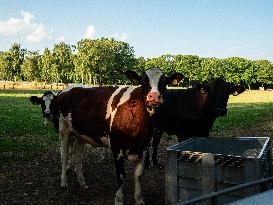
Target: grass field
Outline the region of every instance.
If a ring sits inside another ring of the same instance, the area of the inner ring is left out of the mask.
[[[28,98],[32,95],[42,95],[43,90],[25,91],[27,90],[0,90],[0,164],[15,160],[21,160],[28,159],[36,155],[35,153],[45,150],[55,149],[58,145],[58,136],[54,129],[51,125],[44,126],[40,108],[31,104]],[[228,105],[228,115],[217,120],[210,135],[223,137],[228,136],[269,136],[273,135],[273,92],[261,91],[247,91],[237,97],[231,96]]]

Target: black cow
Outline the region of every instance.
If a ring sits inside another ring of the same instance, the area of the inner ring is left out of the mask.
[[[245,91],[244,87],[240,85],[233,85],[221,79],[216,79],[207,84],[209,85],[200,84],[193,88],[190,88],[186,90],[168,90],[163,96],[165,100],[163,104],[156,110],[156,113],[153,117],[154,128],[153,137],[153,152],[152,156],[153,166],[158,167],[157,151],[161,136],[165,132],[171,135],[177,135],[179,143],[192,137],[209,137],[209,133],[216,118],[227,115],[227,104],[230,94],[237,95]],[[150,163],[149,148],[148,148],[145,159],[145,167],[150,168]]]
[[[133,82],[137,82],[141,86],[111,86],[87,88],[73,88],[66,92],[63,92],[58,95],[57,102],[60,112],[60,120],[61,160],[62,165],[61,184],[62,187],[67,187],[67,180],[66,171],[69,155],[69,146],[71,141],[75,141],[74,154],[72,158],[76,173],[78,182],[82,187],[86,188],[81,166],[82,153],[86,142],[95,146],[99,146],[110,147],[112,151],[115,165],[118,183],[118,190],[116,193],[115,204],[123,204],[123,194],[122,190],[123,184],[126,174],[124,167],[124,159],[135,160],[135,192],[134,197],[137,204],[144,204],[141,194],[141,189],[140,180],[143,170],[143,160],[144,162],[143,152],[149,143],[151,135],[148,133],[151,129],[150,124],[150,120],[155,111],[155,108],[163,102],[162,94],[166,89],[166,85],[170,84],[174,81],[180,81],[183,75],[176,73],[169,77],[165,77],[160,69],[154,68],[146,71],[144,76],[140,77],[137,73],[128,70],[125,75]]]
[[[58,125],[59,127],[58,119],[59,111],[58,113],[57,102],[57,93],[51,92],[52,91],[47,91],[41,96],[43,97],[32,96],[29,98],[33,105],[40,105],[41,107],[42,114],[44,118],[44,124],[46,125],[48,120],[54,124],[54,128],[55,128],[57,132],[59,130]]]

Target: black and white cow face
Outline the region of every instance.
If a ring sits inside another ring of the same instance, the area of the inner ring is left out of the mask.
[[[48,119],[50,122],[52,119],[52,109],[51,109],[53,101],[56,100],[56,94],[50,91],[48,91],[44,93],[42,97],[32,96],[30,97],[30,101],[35,105],[41,105],[41,108],[43,116],[44,117]],[[44,123],[46,124],[46,120]]]
[[[234,85],[230,83],[226,82],[222,79],[214,79],[209,85],[209,96],[211,107],[213,108],[214,114],[216,117],[221,116],[223,116],[227,114],[227,104],[229,97],[231,94],[236,95],[238,95],[244,92],[245,90],[245,88],[243,86],[239,85]]]
[[[163,102],[162,95],[165,91],[167,85],[172,85],[170,84],[178,83],[182,80],[183,76],[182,74],[178,73],[172,74],[171,76],[167,77],[164,75],[162,71],[158,68],[152,68],[147,70],[146,71],[145,73],[141,78],[136,72],[132,71],[128,71],[127,70],[126,75],[129,80],[135,84],[141,85],[144,91],[144,93],[146,100],[146,105],[148,109],[149,112],[154,112],[154,108],[161,104]]]

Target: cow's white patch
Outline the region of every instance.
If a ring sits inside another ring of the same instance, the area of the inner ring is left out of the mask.
[[[159,92],[158,89],[159,80],[160,78],[163,74],[161,70],[157,68],[153,68],[148,70],[147,69],[146,73],[149,79],[150,87],[151,85],[151,91],[149,92]]]
[[[106,115],[105,119],[109,119],[107,118],[111,117],[110,124],[110,132],[111,130],[113,121],[118,108],[120,106],[129,100],[130,98],[131,93],[139,86],[131,86],[127,87],[120,87],[113,93],[109,99],[108,103],[107,104],[107,108]],[[118,104],[117,104],[116,108],[113,109],[112,107],[112,103],[115,96],[119,94],[122,88],[126,88],[127,89],[122,95],[120,99]]]
[[[142,176],[143,172],[143,167],[144,157],[142,156],[141,160],[138,161],[135,166],[135,174],[134,172],[135,180],[135,190],[134,197],[136,201],[136,204],[144,204],[143,198],[141,194],[141,186],[140,177]]]
[[[50,111],[50,108],[49,107],[51,103],[51,102],[53,99],[54,95],[53,94],[50,94],[43,96],[42,99],[45,103],[46,108],[44,112],[47,113],[51,112]]]
[[[115,200],[115,205],[123,205],[123,192],[122,194],[123,184],[116,193]]]
[[[124,152],[121,148],[117,158],[118,160],[122,157],[124,157]]]
[[[122,88],[125,88],[121,86],[122,87],[117,87],[119,88],[115,90],[115,91],[111,96],[108,101],[107,106],[106,115],[105,119],[108,119],[111,115],[113,111],[112,106],[113,100],[116,95],[118,95]]]

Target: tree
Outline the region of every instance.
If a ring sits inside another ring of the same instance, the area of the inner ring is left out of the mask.
[[[76,71],[77,75],[81,75],[82,84],[84,80],[91,84],[100,84],[119,83],[124,82],[124,74],[123,74],[125,70],[132,69],[136,62],[134,57],[133,48],[126,43],[112,39],[101,38],[101,39],[92,40],[90,39],[84,39],[77,43],[77,48],[76,59],[74,60],[76,67]]]
[[[40,56],[37,50],[33,52],[29,51],[26,53],[25,59],[21,67],[22,74],[25,81],[40,81],[41,79],[41,71],[39,66],[39,62]]]
[[[57,82],[69,83],[72,82],[74,73],[74,69],[73,58],[72,50],[71,46],[62,42],[63,43],[55,44],[54,46],[52,55],[53,55],[55,69],[57,70]]]
[[[24,80],[21,71],[21,65],[23,64],[24,58],[26,51],[26,49],[21,49],[21,48],[20,44],[14,43],[10,49],[4,54],[4,62],[3,60],[6,75],[7,79],[16,81],[19,80]]]
[[[165,54],[167,55],[163,55],[157,58],[148,59],[146,63],[146,69],[153,67],[157,67],[161,69],[164,73],[168,75],[169,74],[175,70],[175,60],[173,56],[169,54]]]
[[[257,83],[257,76],[258,66],[256,64],[249,60],[246,60],[244,63],[244,68],[245,66],[244,72],[242,74],[241,80],[247,84],[249,91],[251,88],[251,84],[255,83],[256,81]]]
[[[241,82],[243,74],[248,68],[249,67],[249,63],[246,59],[237,57],[230,57],[232,58],[227,58],[223,60],[223,65],[224,71],[223,69],[224,76],[227,81],[227,82],[231,82],[237,84]]]
[[[47,47],[44,51],[44,52],[39,61],[39,66],[41,70],[41,80],[45,82],[45,83],[49,83],[58,82],[58,72],[56,67],[54,63],[54,59],[52,54],[48,48]]]
[[[273,84],[273,65],[270,61],[266,60],[257,60],[259,61],[254,61],[254,63],[257,67],[257,81],[263,84],[261,85],[264,86],[264,84]]]
[[[191,85],[191,81],[196,79],[193,78],[196,76],[197,71],[200,66],[201,61],[199,57],[195,55],[176,55],[174,56],[175,62],[175,70],[184,74],[184,75],[188,80],[188,84],[189,88]]]
[[[198,69],[197,70],[196,74],[195,79],[201,81],[210,81],[211,79],[222,78],[224,77],[222,72],[223,68],[222,60],[221,59],[213,58],[203,58],[202,60],[201,58],[200,68]]]

